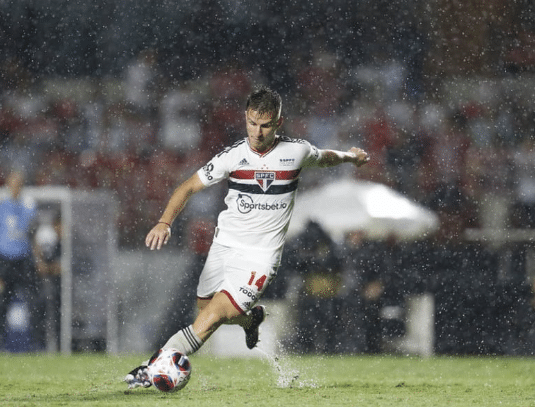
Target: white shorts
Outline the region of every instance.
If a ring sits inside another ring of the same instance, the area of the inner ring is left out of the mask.
[[[253,307],[260,298],[268,285],[276,275],[279,262],[270,260],[262,261],[265,256],[255,256],[255,253],[245,253],[241,250],[224,246],[213,242],[198,283],[197,294],[198,298],[203,299],[211,298],[216,292],[222,292],[226,294],[237,309],[242,313]]]

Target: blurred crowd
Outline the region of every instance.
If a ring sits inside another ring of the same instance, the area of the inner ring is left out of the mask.
[[[41,81],[37,87],[28,77],[29,73],[16,60],[4,61],[2,75],[6,84],[0,96],[0,183],[12,167],[25,168],[30,185],[62,185],[83,189],[105,188],[115,192],[120,200],[119,232],[121,245],[136,246],[154,221],[173,188],[220,149],[243,136],[244,100],[253,86],[267,82],[265,77],[237,61],[220,66],[197,79],[177,82],[159,72],[158,53],[148,48],[127,66],[122,77],[116,80],[81,79],[61,82]],[[490,83],[483,81],[472,99],[452,100],[450,88],[456,83],[445,82],[434,97],[411,97],[408,86],[409,68],[395,59],[385,60],[379,65],[358,67],[343,71],[333,53],[318,49],[311,58],[296,69],[292,90],[282,89],[286,121],[280,133],[310,141],[319,147],[333,146],[342,150],[356,144],[369,152],[372,161],[352,176],[384,183],[433,209],[449,212],[448,219],[460,222],[461,228],[487,226],[484,209],[497,201],[507,206],[500,226],[525,228],[535,226],[535,161],[533,127],[534,111],[530,100],[506,86],[505,80],[521,82],[524,78],[510,78]]]
[[[137,246],[173,188],[220,148],[243,136],[244,100],[252,87],[264,82],[283,94],[286,122],[280,133],[306,139],[319,146],[343,149],[357,144],[369,152],[373,160],[355,176],[387,184],[436,210],[446,206],[458,215],[463,227],[488,226],[493,217],[481,213],[489,207],[506,206],[499,226],[528,227],[535,225],[535,160],[532,147],[534,111],[531,92],[531,22],[520,3],[501,14],[498,4],[483,16],[474,6],[454,7],[443,1],[426,8],[420,0],[347,3],[339,0],[298,2],[260,2],[252,6],[233,1],[214,0],[149,3],[97,2],[93,5],[55,0],[45,4],[29,1],[1,4],[0,36],[3,40],[0,53],[0,185],[11,167],[23,167],[30,185],[64,185],[82,189],[106,188],[115,192],[120,200],[119,234],[122,246]],[[456,23],[467,29],[488,25],[482,37],[474,36],[455,46],[456,53],[445,48],[455,40],[445,35]],[[472,71],[468,65],[463,68],[471,77],[447,76],[447,65],[435,55],[443,51],[454,62],[471,49],[463,64],[478,60]],[[453,18],[466,13],[474,16],[471,27]],[[487,75],[477,81],[477,69]]]

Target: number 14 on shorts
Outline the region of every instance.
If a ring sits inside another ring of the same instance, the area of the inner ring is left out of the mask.
[[[257,280],[256,278],[257,272],[253,271],[252,270],[251,275],[248,284],[250,286],[256,286],[259,292],[261,292],[265,284],[267,277],[266,275],[261,275]]]

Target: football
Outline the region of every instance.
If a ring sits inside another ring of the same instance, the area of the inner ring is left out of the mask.
[[[155,388],[163,392],[172,392],[177,391],[185,387],[190,378],[191,372],[191,364],[188,357],[176,349],[160,349],[159,354],[151,360],[148,366],[147,371],[150,381]]]

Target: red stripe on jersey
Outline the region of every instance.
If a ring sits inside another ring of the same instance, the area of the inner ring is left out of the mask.
[[[297,179],[299,175],[301,170],[299,168],[298,170],[282,171],[273,171],[267,170],[263,171],[263,170],[258,171],[252,170],[238,170],[231,173],[229,175],[231,178],[245,180],[255,180],[255,172],[275,172],[275,180],[293,180]]]

